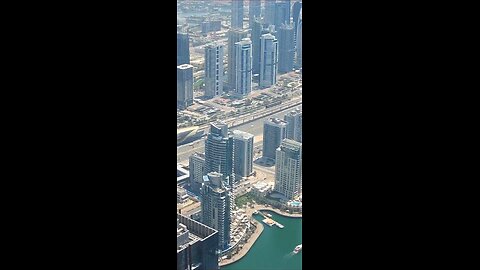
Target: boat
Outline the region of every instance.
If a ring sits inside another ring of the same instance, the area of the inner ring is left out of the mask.
[[[302,250],[302,244],[298,245],[297,245],[294,250],[293,253],[296,254],[301,250]]]
[[[256,210],[252,213],[254,214],[258,214],[258,211]]]
[[[285,226],[277,222],[276,224],[279,228],[283,229],[284,227]]]
[[[265,213],[266,216],[271,218],[273,216],[271,214],[267,213]]]

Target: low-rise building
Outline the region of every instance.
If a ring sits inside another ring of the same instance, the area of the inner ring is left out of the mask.
[[[253,187],[251,190],[254,195],[255,196],[262,197],[266,197],[273,189],[273,183],[270,182],[260,181],[254,184],[253,183]]]
[[[188,169],[187,169],[183,166],[181,164],[177,164],[177,185],[183,187],[187,184],[190,178],[190,174]]]
[[[177,203],[185,203],[188,199],[189,197],[186,190],[184,188],[177,186]]]

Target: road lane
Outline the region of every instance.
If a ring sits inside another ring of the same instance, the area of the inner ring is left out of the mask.
[[[283,119],[284,115],[293,110],[295,107],[293,108],[289,108],[281,111],[272,115],[263,117],[255,120],[249,123],[243,124],[239,126],[232,128],[232,130],[239,130],[247,132],[253,134],[255,137],[254,142],[254,146],[261,146],[263,137],[263,125],[264,121],[271,117],[275,117]],[[189,144],[184,145],[177,147],[177,161],[186,165],[188,164],[188,160],[191,155],[196,152],[204,152],[204,138]]]

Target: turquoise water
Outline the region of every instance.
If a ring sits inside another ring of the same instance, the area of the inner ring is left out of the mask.
[[[279,215],[273,212],[269,212],[274,220],[285,226],[282,230],[275,225],[271,227],[263,223],[264,229],[261,235],[257,240],[254,245],[242,259],[232,264],[222,267],[221,270],[298,270],[302,269],[302,251],[295,255],[292,252],[297,245],[302,243],[302,219],[285,217]],[[259,215],[254,215],[255,219],[261,222],[264,218]]]

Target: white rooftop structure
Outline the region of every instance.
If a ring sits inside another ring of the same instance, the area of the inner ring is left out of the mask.
[[[180,182],[185,182],[190,176],[190,175],[189,171],[184,168],[182,164],[177,164],[177,184],[182,183]]]

